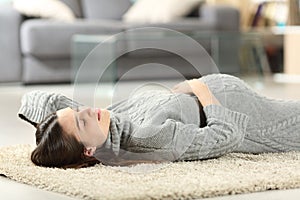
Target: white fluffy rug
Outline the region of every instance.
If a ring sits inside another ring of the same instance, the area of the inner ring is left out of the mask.
[[[74,197],[85,199],[188,199],[220,196],[231,194],[245,193],[277,189],[285,189],[300,188],[300,152],[277,153],[271,154],[263,154],[257,155],[233,153],[219,158],[202,161],[173,163],[167,165],[143,164],[129,168],[123,168],[104,166],[100,164],[90,168],[74,169],[69,169],[65,170],[61,169],[37,167],[32,164],[30,160],[30,153],[33,147],[29,145],[15,145],[17,146],[4,147],[0,148],[0,173],[11,179],[47,190],[61,193]]]

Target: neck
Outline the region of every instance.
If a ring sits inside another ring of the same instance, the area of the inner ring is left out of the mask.
[[[101,116],[100,123],[100,127],[104,134],[106,139],[107,139],[108,134],[109,130],[110,122],[110,112],[108,110],[102,109],[101,110]]]

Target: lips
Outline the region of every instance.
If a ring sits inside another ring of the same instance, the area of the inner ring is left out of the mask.
[[[101,117],[101,109],[96,109],[97,117],[98,121],[100,121]]]

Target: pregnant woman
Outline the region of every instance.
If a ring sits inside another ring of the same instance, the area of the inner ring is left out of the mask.
[[[96,109],[88,108],[82,109],[81,105],[60,94],[53,94],[40,91],[29,92],[23,96],[19,116],[36,127],[36,142],[37,146],[31,155],[31,159],[36,165],[50,167],[77,167],[86,166],[100,162],[109,165],[124,165],[145,162],[186,161],[216,158],[231,152],[254,153],[300,151],[300,101],[270,99],[260,95],[255,92],[243,81],[236,77],[223,74],[212,74],[195,79],[182,82],[173,87],[172,92],[152,90],[143,92],[130,98],[111,105],[104,109]]]

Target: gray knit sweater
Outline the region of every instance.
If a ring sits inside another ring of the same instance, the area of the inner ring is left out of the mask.
[[[222,105],[210,105],[203,108],[195,95],[183,94],[173,94],[169,92],[153,90],[140,93],[128,99],[119,102],[107,107],[111,114],[111,120],[108,138],[101,149],[110,150],[114,155],[129,159],[145,159],[178,161],[179,160],[194,160],[218,157],[230,152],[258,153],[300,150],[300,135],[298,131],[300,127],[300,103],[296,101],[287,101],[270,99],[257,94],[244,82],[238,78],[229,75],[219,74],[212,74],[200,78],[210,89]],[[19,116],[23,119],[33,124],[39,123],[50,113],[68,106],[76,108],[79,104],[60,94],[56,94],[39,91],[33,91],[23,95]],[[203,119],[207,120],[202,128]]]

